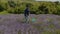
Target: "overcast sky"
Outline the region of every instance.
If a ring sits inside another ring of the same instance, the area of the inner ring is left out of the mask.
[[[35,0],[38,1],[50,1],[54,2],[55,1],[59,1],[60,3],[60,0]]]

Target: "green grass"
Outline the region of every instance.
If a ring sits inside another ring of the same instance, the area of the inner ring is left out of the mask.
[[[20,31],[19,29],[18,34],[21,34],[21,30]]]
[[[4,14],[2,15],[6,14],[10,14],[6,11],[2,11],[4,12],[0,12],[0,15]]]
[[[49,31],[46,31],[42,32],[42,34],[54,34],[54,32]]]
[[[60,34],[60,29],[56,29],[55,32],[56,34]]]

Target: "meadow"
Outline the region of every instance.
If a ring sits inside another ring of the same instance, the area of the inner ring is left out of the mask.
[[[33,14],[30,14],[29,19],[29,23],[25,23],[24,20],[24,15],[22,14],[9,14],[5,15],[0,15],[0,34],[60,34],[60,16],[51,14],[41,14],[37,15]],[[36,21],[34,22],[32,22],[32,18],[36,18]]]
[[[25,1],[15,0],[11,1],[5,0],[0,0],[0,34],[60,34],[60,2],[56,1],[57,2],[51,2],[37,1],[39,2],[33,1]],[[29,18],[29,23],[25,23],[24,20],[25,22],[24,15],[24,11],[26,7],[27,3],[30,7],[30,11]],[[32,22],[33,17],[34,18],[36,19],[35,22]]]

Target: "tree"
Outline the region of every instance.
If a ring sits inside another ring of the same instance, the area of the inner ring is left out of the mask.
[[[14,2],[15,1],[8,1],[9,6],[14,8],[16,5]]]
[[[59,1],[54,2],[57,6],[59,3]]]
[[[1,4],[0,6],[0,11],[1,13],[4,9],[4,8]]]

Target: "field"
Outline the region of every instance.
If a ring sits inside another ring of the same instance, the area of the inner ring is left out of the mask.
[[[24,23],[24,15],[22,14],[9,14],[5,15],[0,15],[0,34],[60,34],[60,16],[51,14],[38,14],[40,15],[30,14],[29,17],[29,23]],[[35,18],[37,20],[34,22],[32,22],[32,18]]]
[[[60,2],[58,1],[52,2],[48,1],[50,2],[45,1],[41,1],[29,0],[0,0],[0,34],[60,34]],[[30,12],[29,18],[29,22],[27,23],[25,23],[24,14],[23,16],[26,6],[27,4],[29,7],[29,14]]]

